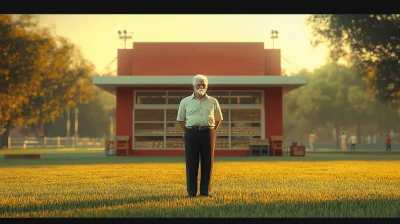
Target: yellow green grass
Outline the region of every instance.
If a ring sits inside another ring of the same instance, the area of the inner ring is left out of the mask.
[[[75,157],[47,157],[34,161],[8,161],[0,158],[0,217],[400,217],[400,156],[386,157],[372,156],[361,159],[352,156],[336,158],[332,155],[313,157],[224,157],[216,158],[213,173],[213,198],[202,198],[188,199],[184,197],[186,187],[184,162],[182,157]]]

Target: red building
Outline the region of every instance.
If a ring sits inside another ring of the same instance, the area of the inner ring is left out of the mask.
[[[292,90],[306,84],[306,77],[295,77],[281,76],[281,55],[279,49],[264,49],[264,42],[238,43],[208,43],[156,43],[136,42],[133,49],[118,49],[118,75],[110,77],[93,77],[93,83],[99,87],[116,95],[116,135],[130,135],[130,156],[175,155],[184,155],[183,134],[176,120],[177,111],[181,99],[192,94],[193,90],[191,86],[193,78],[196,74],[205,74],[209,80],[208,94],[218,99],[224,114],[224,119],[218,131],[215,156],[248,156],[250,139],[265,138],[276,135],[282,135],[282,95]],[[117,155],[127,155],[123,152],[117,152]]]

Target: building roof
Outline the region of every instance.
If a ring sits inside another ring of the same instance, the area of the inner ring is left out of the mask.
[[[185,87],[190,86],[193,80],[194,75],[180,76],[125,76],[119,75],[121,76],[96,76],[92,78],[92,83],[97,86],[111,93],[115,93],[116,87]],[[304,85],[308,82],[305,76],[262,76],[258,75],[238,76],[231,76],[225,75],[223,76],[208,76],[209,86],[218,87],[281,87],[292,90]]]

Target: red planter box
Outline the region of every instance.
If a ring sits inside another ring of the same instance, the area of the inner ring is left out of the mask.
[[[305,147],[304,145],[300,146],[297,146],[294,145],[290,146],[290,156],[305,156]]]
[[[272,149],[270,153],[270,156],[282,156],[283,154],[282,153],[282,149]]]

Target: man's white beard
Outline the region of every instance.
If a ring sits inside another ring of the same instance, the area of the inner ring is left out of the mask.
[[[205,94],[206,90],[207,89],[197,89],[196,92],[201,95]]]

